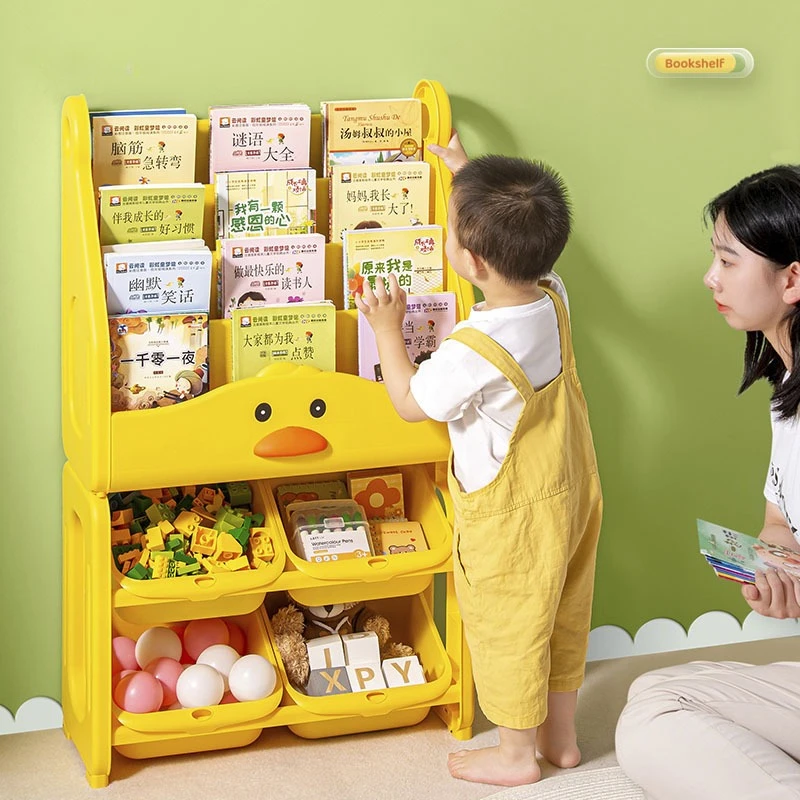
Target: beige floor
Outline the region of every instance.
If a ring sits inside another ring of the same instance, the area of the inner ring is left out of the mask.
[[[459,746],[432,713],[422,723],[411,728],[320,740],[303,740],[284,729],[267,730],[250,747],[229,751],[146,760],[133,760],[114,755],[110,787],[104,790],[90,790],[85,782],[83,766],[75,750],[59,730],[0,736],[0,800],[79,800],[102,797],[126,800],[195,800],[274,800],[475,800],[499,794],[498,800],[562,796],[551,791],[567,774],[545,764],[543,782],[528,789],[509,790],[452,780],[446,770],[446,753]],[[589,663],[586,682],[579,701],[578,726],[584,761],[574,772],[598,769],[598,783],[616,763],[613,751],[614,727],[632,678],[654,667],[696,659],[729,659],[762,663],[800,658],[800,636],[719,647]],[[480,714],[474,724],[474,738],[463,746],[478,747],[496,743],[496,733]]]

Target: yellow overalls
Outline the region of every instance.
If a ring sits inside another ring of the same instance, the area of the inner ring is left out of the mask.
[[[560,336],[562,371],[551,383],[536,391],[514,359],[490,337],[473,328],[457,330],[449,337],[464,343],[497,367],[518,390],[524,403],[500,471],[491,483],[473,492],[464,493],[454,475],[451,452],[448,482],[454,506],[455,527],[453,548],[455,587],[471,655],[479,703],[489,721],[515,730],[539,726],[547,717],[547,691],[576,691],[583,682],[592,603],[596,550],[602,515],[602,497],[586,404],[575,366],[568,316],[559,296],[545,288],[555,305]]]

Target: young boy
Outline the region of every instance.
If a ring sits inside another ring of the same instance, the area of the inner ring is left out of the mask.
[[[454,172],[448,215],[447,256],[453,270],[482,291],[485,298],[418,369],[409,361],[401,330],[407,299],[393,275],[355,300],[375,332],[384,381],[394,407],[406,421],[433,419],[447,422],[453,451],[448,479],[455,515],[453,554],[456,591],[471,654],[478,699],[486,717],[499,727],[499,746],[451,753],[448,767],[455,778],[512,786],[538,781],[537,753],[561,768],[580,763],[574,720],[578,689],[583,682],[602,500],[586,406],[576,371],[565,302],[547,284],[564,289],[552,268],[570,234],[570,211],[562,180],[547,167],[524,160],[489,155],[469,162],[456,134],[447,148],[432,148]]]

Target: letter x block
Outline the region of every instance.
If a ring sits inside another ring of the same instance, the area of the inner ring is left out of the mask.
[[[313,670],[310,673],[306,691],[309,696],[329,696],[342,694],[352,692],[346,669],[347,668],[343,666],[326,669]]]

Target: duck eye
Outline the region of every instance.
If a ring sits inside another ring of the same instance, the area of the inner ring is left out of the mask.
[[[264,422],[268,420],[272,414],[272,410],[271,406],[267,403],[260,403],[256,408],[254,412],[256,420],[260,422]]]
[[[310,414],[315,418],[320,418],[325,414],[326,410],[326,403],[321,399],[315,399],[310,406]]]

